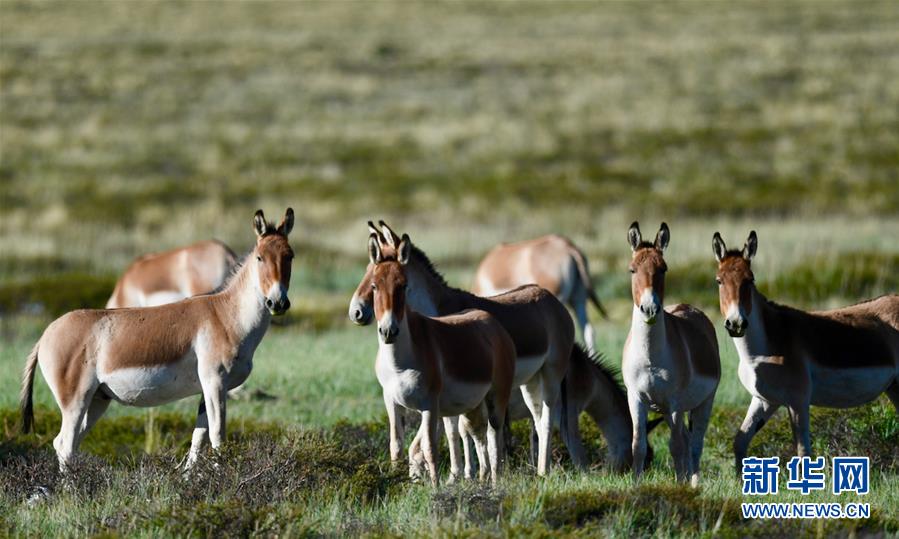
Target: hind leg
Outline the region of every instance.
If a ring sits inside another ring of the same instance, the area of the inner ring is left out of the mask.
[[[587,317],[586,296],[584,293],[573,296],[571,300],[570,305],[574,311],[577,322],[582,331],[582,336],[587,349],[591,355],[595,355],[596,351],[595,342],[595,332]]]
[[[89,431],[97,421],[107,410],[111,400],[104,395],[97,393],[93,396],[84,416],[78,436],[78,446],[82,442]]]
[[[797,453],[799,457],[807,456],[811,456],[810,439],[810,412],[808,404],[797,406],[789,406],[788,409],[790,413],[790,421]]]
[[[190,469],[196,462],[203,445],[209,440],[208,431],[208,418],[206,412],[205,401],[201,398],[198,408],[197,418],[192,436],[191,445],[187,458],[183,466],[185,471]]]
[[[449,483],[455,482],[460,476],[460,455],[461,451],[459,422],[461,417],[443,417],[443,423],[449,451],[450,465],[450,474]]]
[[[88,409],[93,399],[93,394],[74,397],[67,407],[62,410],[62,420],[59,434],[54,438],[53,445],[58,457],[60,471],[64,473],[69,471],[76,451],[80,441],[82,429]]]
[[[704,437],[708,426],[712,411],[715,393],[712,393],[701,405],[690,412],[690,420],[691,428],[689,433],[690,441],[690,455],[692,467],[691,484],[693,487],[697,487],[699,483],[700,471],[700,462],[704,444]]]

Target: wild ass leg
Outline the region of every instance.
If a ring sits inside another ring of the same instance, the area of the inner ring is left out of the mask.
[[[684,412],[674,412],[666,416],[671,432],[669,447],[674,464],[677,482],[686,482],[690,475],[690,471],[689,438],[686,430]]]
[[[395,467],[399,460],[402,451],[403,441],[403,423],[402,419],[399,415],[398,407],[392,398],[385,393],[383,398],[388,417],[389,427],[388,436],[389,434],[389,446],[391,465]]]
[[[408,453],[409,465],[409,477],[414,480],[421,478],[424,472],[425,465],[424,462],[424,456],[422,452],[422,447],[423,431],[425,428],[425,423],[422,421],[409,447]]]
[[[483,482],[490,470],[487,454],[486,428],[485,411],[482,405],[460,417],[460,422],[465,430],[470,433],[473,440],[477,454],[479,467],[478,474],[479,481]]]
[[[635,392],[628,391],[628,402],[633,428],[632,444],[633,464],[634,475],[637,479],[643,474],[644,462],[647,450],[647,436],[646,423],[648,410],[645,404]]]
[[[204,443],[209,440],[208,430],[209,428],[208,419],[205,402],[201,396],[201,399],[198,408],[196,421],[192,436],[191,445],[188,455],[183,467],[185,471],[191,469],[198,459],[201,450]]]
[[[811,456],[810,439],[810,420],[809,405],[805,404],[798,406],[789,406],[790,417],[790,421],[797,453],[799,457],[807,456]]]
[[[82,442],[89,431],[97,421],[106,411],[111,400],[104,395],[95,392],[90,404],[84,416],[78,438],[78,446]]]
[[[226,433],[226,407],[227,391],[220,376],[216,374],[214,375],[201,376],[201,384],[207,418],[209,438],[213,450],[218,450],[221,446],[224,440]]]
[[[570,305],[575,313],[579,327],[581,328],[584,341],[588,351],[592,355],[596,354],[595,341],[595,332],[587,317],[586,294],[582,293],[573,296]]]
[[[487,446],[491,470],[491,484],[495,487],[502,470],[505,453],[504,444],[505,440],[504,435],[505,420],[507,416],[506,410],[501,409],[503,405],[494,401],[495,395],[489,395],[487,402]]]
[[[712,393],[707,399],[696,408],[690,412],[690,420],[691,428],[689,433],[690,441],[689,445],[692,473],[690,480],[693,487],[697,487],[699,483],[700,471],[700,462],[704,444],[704,437],[709,423],[714,401],[715,393]]]
[[[742,472],[742,461],[746,457],[748,448],[752,439],[776,411],[779,407],[779,404],[774,404],[754,396],[749,406],[744,420],[736,435],[733,443],[733,447],[735,458],[735,464],[737,476],[740,477]]]
[[[471,434],[465,427],[464,428],[460,420],[459,431],[462,443],[464,458],[464,478],[470,480],[474,479],[474,469],[475,471],[473,450],[472,445]]]
[[[57,455],[61,472],[66,473],[70,470],[73,458],[80,441],[80,435],[87,411],[93,399],[94,388],[87,393],[74,396],[66,409],[61,408],[62,420],[59,434],[54,438],[53,445]]]
[[[550,456],[550,446],[554,415],[559,412],[559,383],[547,383],[546,373],[539,373],[523,386],[523,392],[524,399],[534,418],[539,443],[538,451],[537,472],[541,477],[548,472]]]
[[[432,410],[422,410],[422,427],[419,431],[423,434],[421,444],[432,485],[434,486],[438,485],[437,462],[437,448],[436,443],[438,434],[439,416],[439,409]]]
[[[579,427],[579,419],[582,407],[575,401],[574,392],[570,386],[566,392],[567,397],[561,405],[567,407],[566,414],[566,428],[561,431],[566,435],[564,441],[575,467],[582,470],[587,468],[587,458]],[[561,382],[564,384],[569,384],[569,377],[567,377]]]
[[[448,443],[450,463],[450,472],[449,483],[455,482],[460,476],[460,467],[459,460],[461,451],[460,436],[460,417],[444,417],[443,422],[445,434]]]

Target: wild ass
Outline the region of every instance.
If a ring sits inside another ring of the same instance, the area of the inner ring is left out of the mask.
[[[472,291],[480,296],[493,296],[527,284],[535,284],[551,292],[562,302],[569,305],[575,313],[585,343],[590,354],[596,354],[595,333],[588,319],[586,306],[588,298],[606,319],[606,312],[594,290],[585,255],[569,239],[559,235],[552,234],[529,240],[512,243],[503,243],[490,250],[480,263],[477,270]]]
[[[153,307],[105,310],[81,310],[70,312],[50,324],[28,357],[23,378],[20,402],[23,419],[23,432],[28,433],[33,423],[32,393],[35,370],[38,363],[62,413],[61,429],[53,443],[62,469],[66,470],[84,436],[105,411],[112,399],[129,406],[155,406],[200,393],[202,398],[186,466],[193,465],[206,438],[217,449],[225,437],[226,392],[244,381],[250,374],[254,352],[269,326],[271,315],[281,315],[289,308],[288,291],[293,253],[287,239],[294,222],[294,211],[288,207],[285,217],[277,228],[267,223],[261,210],[256,212],[253,223],[257,236],[255,247],[223,290],[215,294],[192,297],[176,303]]]
[[[719,286],[720,309],[739,356],[738,377],[752,398],[745,418],[734,440],[735,465],[739,474],[751,439],[782,404],[788,408],[796,451],[799,456],[810,455],[809,405],[842,408],[859,406],[872,401],[885,392],[899,412],[899,294],[886,295],[854,305],[828,311],[806,312],[771,302],[756,288],[751,265],[758,243],[756,232],[751,231],[742,250],[728,250],[718,231],[713,235],[713,248],[718,264],[716,280]]]
[[[698,485],[701,453],[715,395],[720,379],[720,360],[714,326],[699,309],[683,303],[662,309],[664,294],[664,278],[667,266],[662,255],[670,240],[669,227],[663,222],[653,243],[643,242],[638,223],[634,221],[628,232],[628,240],[633,252],[630,266],[633,303],[632,323],[623,351],[622,368],[633,424],[633,455],[635,476],[641,476],[647,443],[646,427],[648,410],[652,409],[663,414],[671,430],[670,448],[678,481],[686,481],[689,476],[692,486]],[[690,414],[690,427],[685,424],[688,410]]]
[[[162,252],[144,255],[134,260],[117,282],[112,295],[106,304],[106,308],[141,307],[160,305],[177,301],[193,296],[212,292],[220,287],[230,274],[238,259],[233,251],[225,244],[216,240],[207,240],[183,247]]]
[[[410,463],[416,459],[414,454],[420,442],[432,484],[437,485],[437,439],[439,418],[443,417],[448,424],[459,416],[459,428],[473,435],[480,465],[480,479],[484,479],[489,466],[491,483],[496,484],[503,456],[503,427],[514,374],[515,350],[514,343],[500,323],[485,311],[475,309],[448,316],[432,318],[416,313],[406,302],[407,281],[405,267],[409,261],[411,242],[404,234],[393,255],[384,256],[377,235],[372,234],[369,244],[370,261],[373,266],[371,282],[375,314],[378,324],[379,347],[375,370],[382,388],[390,425],[390,444],[391,462],[399,460],[403,435],[397,407],[420,411],[422,420],[416,440],[410,447]],[[446,430],[455,428],[450,423]]]
[[[514,383],[521,388],[522,395],[535,423],[539,440],[537,471],[539,475],[546,475],[549,466],[550,452],[550,436],[553,424],[558,424],[561,409],[560,402],[561,383],[567,372],[574,339],[574,327],[567,310],[552,294],[535,285],[524,286],[505,294],[489,298],[483,298],[462,290],[449,287],[424,253],[410,242],[410,256],[405,268],[408,286],[406,299],[411,309],[426,316],[442,316],[470,309],[484,310],[496,318],[510,335],[516,347]],[[351,320],[360,325],[370,324],[373,313],[373,291],[371,283],[375,265],[370,263],[351,301],[349,311]],[[378,238],[382,252],[388,257],[400,243],[400,238],[382,222],[383,234],[370,223],[370,229]],[[564,440],[568,443],[568,434],[564,424],[561,429]],[[448,432],[447,436],[452,440],[455,432]]]

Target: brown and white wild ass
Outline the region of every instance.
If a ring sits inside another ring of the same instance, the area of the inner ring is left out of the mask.
[[[574,339],[574,327],[570,316],[564,306],[550,293],[536,285],[524,286],[505,294],[489,298],[483,298],[459,289],[451,288],[436,270],[423,252],[409,242],[410,256],[405,268],[408,287],[406,299],[411,309],[426,316],[442,316],[470,309],[478,309],[488,312],[500,322],[513,340],[516,350],[514,381],[521,391],[536,426],[539,440],[537,473],[544,476],[548,471],[550,456],[550,436],[553,425],[559,423],[561,383],[567,372]],[[375,265],[370,263],[351,301],[349,311],[351,320],[361,325],[370,324],[373,314],[373,291],[371,283]],[[383,253],[394,251],[399,244],[400,238],[382,222],[383,235],[370,223],[371,230],[378,238]],[[569,436],[563,424],[562,433],[567,444]],[[448,431],[447,436],[452,440],[454,433]]]
[[[713,250],[718,261],[717,282],[719,286],[720,309],[739,356],[738,377],[752,398],[745,418],[734,440],[735,465],[738,473],[753,437],[781,405],[788,408],[797,455],[810,455],[809,405],[837,408],[856,407],[872,401],[885,392],[899,412],[899,295],[891,294],[850,306],[826,311],[806,312],[771,302],[755,287],[751,261],[757,251],[758,239],[752,230],[742,250],[728,250],[718,231],[713,235]]]
[[[225,244],[216,240],[207,240],[167,251],[143,255],[132,262],[117,282],[112,295],[106,304],[106,308],[140,307],[160,305],[177,301],[197,295],[213,292],[223,284],[237,263],[237,258],[233,251]]]
[[[568,238],[553,234],[529,240],[512,243],[502,243],[491,249],[478,266],[472,291],[477,295],[486,296],[496,295],[527,284],[535,284],[551,292],[561,301],[572,307],[589,353],[596,354],[595,334],[587,315],[588,298],[606,319],[607,315],[593,288],[586,257]]]
[[[186,465],[192,465],[207,437],[213,448],[219,448],[225,436],[226,392],[244,381],[250,374],[254,352],[269,326],[271,315],[283,314],[289,307],[288,292],[293,254],[287,238],[294,223],[293,210],[289,208],[278,228],[266,222],[261,210],[256,212],[253,223],[257,236],[255,247],[222,291],[156,307],[103,310],[77,310],[62,316],[48,326],[28,357],[23,378],[20,402],[23,418],[23,432],[29,432],[33,422],[32,393],[35,369],[38,364],[62,413],[61,429],[53,442],[62,470],[67,468],[84,436],[105,411],[112,400],[131,406],[150,407],[202,393],[202,399]]]
[[[416,440],[410,447],[410,463],[416,460],[414,453],[420,443],[432,484],[437,485],[437,439],[439,419],[444,416],[448,431],[455,427],[451,424],[459,415],[459,429],[473,435],[480,465],[480,479],[484,479],[489,466],[491,483],[495,486],[503,457],[503,427],[514,374],[515,350],[514,343],[500,323],[485,311],[473,309],[447,316],[431,318],[413,311],[406,301],[407,283],[405,267],[409,261],[411,246],[408,236],[403,236],[393,254],[385,256],[376,235],[372,234],[369,245],[370,260],[373,267],[371,282],[375,314],[378,324],[379,347],[375,369],[382,388],[389,419],[391,462],[399,460],[403,436],[398,407],[421,412],[421,423]]]
[[[715,395],[720,379],[720,362],[717,341],[713,325],[699,309],[683,304],[663,308],[666,265],[663,254],[670,240],[670,230],[663,222],[653,243],[643,242],[638,223],[634,222],[628,230],[628,240],[633,252],[630,266],[633,303],[632,324],[623,350],[622,371],[634,427],[633,438],[634,475],[641,476],[647,444],[647,412],[651,409],[663,414],[671,430],[670,449],[678,481],[690,480],[693,486],[698,485],[701,455]],[[686,425],[686,412],[690,413],[690,427]]]

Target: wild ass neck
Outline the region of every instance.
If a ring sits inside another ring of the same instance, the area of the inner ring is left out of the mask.
[[[752,286],[750,299],[751,303],[751,311],[747,317],[748,325],[743,337],[733,337],[733,341],[741,361],[748,361],[754,357],[761,357],[775,355],[771,348],[765,326],[766,317],[764,311],[771,308],[766,298]]]
[[[271,315],[264,305],[264,296],[258,288],[258,266],[255,262],[253,253],[249,254],[238,271],[227,285],[224,290],[215,296],[220,301],[215,305],[220,318],[236,341],[241,341],[254,332],[267,329],[271,319]]]
[[[633,305],[632,320],[630,335],[630,352],[633,357],[645,359],[649,363],[661,366],[668,358],[667,346],[668,348],[666,321],[667,313],[662,309],[657,316],[654,324],[648,324],[645,320],[645,316],[638,306]]]
[[[379,337],[378,341],[379,345],[378,357],[383,366],[388,367],[397,372],[410,369],[421,370],[420,360],[416,356],[413,338],[410,330],[409,323],[410,316],[414,316],[407,307],[403,320],[398,324],[399,332],[394,342],[389,344]]]

